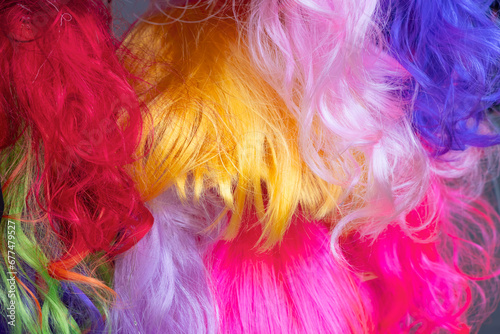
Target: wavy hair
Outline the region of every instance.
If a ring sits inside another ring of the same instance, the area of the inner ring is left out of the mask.
[[[32,318],[31,325],[18,325],[14,330],[22,332],[79,331],[88,327],[88,321],[76,321],[77,316],[69,311],[71,300],[62,301],[63,296],[74,296],[74,305],[97,301],[100,311],[106,313],[106,304],[95,288],[111,291],[93,271],[97,265],[128,249],[144,236],[152,225],[152,218],[125,167],[136,159],[134,155],[142,132],[142,108],[128,82],[129,76],[117,59],[115,53],[117,46],[110,32],[110,14],[101,1],[65,0],[53,1],[2,1],[0,8],[0,76],[1,114],[7,121],[7,133],[2,152],[4,193],[13,195],[8,213],[17,219],[19,243],[23,243],[17,263],[20,268],[19,285],[24,278],[34,290],[19,288],[18,303],[26,303],[25,311],[19,313],[19,320]],[[102,322],[101,315],[95,317],[96,306],[89,306],[93,326]],[[2,254],[7,254],[7,234],[2,235]],[[84,285],[63,285],[58,280],[78,282]],[[89,296],[68,292],[79,288]],[[35,269],[36,275],[21,274]],[[2,271],[7,272],[7,260],[3,265]]]
[[[204,194],[215,192],[230,213],[230,220],[216,219],[212,225],[225,229],[224,239],[204,252],[205,266],[198,264],[196,278],[208,268],[222,332],[332,332],[330,331],[396,333],[412,331],[439,332],[475,331],[498,300],[496,248],[498,216],[478,198],[498,159],[498,148],[469,147],[465,150],[450,150],[438,160],[413,123],[415,109],[408,92],[414,77],[392,55],[380,25],[380,7],[378,1],[303,1],[283,2],[257,0],[240,3],[217,3],[168,9],[137,24],[124,43],[136,56],[125,55],[124,65],[140,78],[133,84],[151,112],[153,144],[145,137],[142,144],[151,149],[133,167],[134,177],[145,197],[152,198],[174,186],[185,205],[203,201]],[[494,135],[485,121],[476,127],[477,134]],[[147,305],[161,304],[163,297],[150,293]],[[174,282],[179,296],[190,282]],[[186,245],[200,237],[191,232],[183,239]],[[179,258],[170,251],[160,259]],[[167,282],[180,276],[165,273]],[[328,235],[331,249],[322,248]],[[129,295],[142,295],[132,286]],[[200,313],[196,324],[205,323]],[[158,316],[147,311],[147,318]]]

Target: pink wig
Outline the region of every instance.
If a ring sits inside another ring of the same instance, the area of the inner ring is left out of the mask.
[[[420,226],[427,217],[430,200],[438,201],[440,215],[416,235],[410,237],[396,224],[388,226],[376,239],[364,237],[357,231],[344,235],[339,241],[343,259],[333,256],[329,247],[329,235],[324,227],[297,217],[292,223],[280,245],[271,250],[260,252],[255,246],[260,233],[256,228],[243,230],[232,242],[220,241],[206,255],[206,263],[211,273],[214,293],[219,309],[221,333],[437,333],[443,331],[454,333],[467,333],[476,331],[498,301],[498,264],[493,260],[497,241],[498,217],[487,204],[479,201],[469,205],[465,200],[455,209],[447,208],[440,196],[429,192],[427,201],[406,216],[406,222],[412,226]],[[250,227],[256,222],[255,215],[251,213],[244,220]]]
[[[220,240],[207,254],[206,263],[212,275],[215,298],[219,306],[221,333],[372,333],[374,326],[371,316],[371,308],[369,300],[364,299],[361,279],[342,262],[332,256],[330,249],[328,230],[317,222],[308,222],[303,218],[297,217],[292,222],[280,245],[260,253],[255,246],[261,233],[258,228],[243,231],[237,238],[229,242]],[[245,220],[250,226],[257,221],[255,213],[249,213]]]

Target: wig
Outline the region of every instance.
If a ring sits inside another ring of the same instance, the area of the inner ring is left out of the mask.
[[[74,294],[67,291],[80,290],[75,286],[62,283],[51,277],[48,269],[50,262],[50,257],[62,249],[60,240],[49,230],[40,224],[20,221],[22,216],[24,221],[34,219],[38,214],[31,215],[26,209],[26,201],[33,202],[33,198],[27,195],[33,178],[33,172],[36,168],[32,156],[22,150],[26,148],[20,139],[12,150],[4,150],[1,170],[9,174],[17,174],[14,178],[8,181],[8,190],[5,197],[6,215],[1,225],[2,241],[2,265],[0,285],[3,291],[8,292],[0,297],[1,311],[0,321],[3,332],[22,333],[80,333],[80,329],[96,329],[104,327],[102,317],[95,305],[102,307],[102,302],[101,298],[95,298],[93,302],[87,297],[82,294]]]
[[[202,232],[224,209],[205,194],[203,204],[189,205],[180,201],[173,188],[148,203],[156,221],[149,233],[131,250],[117,258],[114,284],[118,299],[113,310],[111,320],[113,333],[161,333],[218,333],[217,328],[216,305],[212,297],[208,276],[203,264],[202,255],[218,233],[207,234]]]
[[[292,222],[281,243],[270,250],[258,252],[254,249],[260,235],[259,227],[243,231],[232,241],[220,241],[206,254],[206,263],[211,273],[214,284],[214,294],[219,307],[220,323],[220,333],[374,333],[374,327],[370,299],[364,299],[362,278],[332,255],[330,250],[328,230],[316,222],[306,222],[303,217],[296,216]],[[248,212],[244,220],[247,224],[256,223],[258,219],[254,212]]]
[[[406,314],[402,323],[379,322],[381,332],[420,328],[425,332],[437,331],[441,328],[454,332],[460,327],[458,319],[475,330],[484,317],[481,312],[491,312],[491,305],[498,301],[498,289],[494,286],[497,278],[479,285],[474,280],[491,278],[497,267],[493,260],[496,246],[497,215],[488,205],[476,200],[481,193],[485,182],[494,176],[498,160],[498,148],[478,149],[469,146],[485,147],[493,145],[498,135],[485,118],[487,108],[498,93],[497,75],[498,53],[497,39],[489,40],[487,31],[495,37],[500,31],[487,15],[487,7],[459,2],[431,1],[433,7],[420,10],[440,18],[449,16],[456,24],[431,42],[427,38],[447,25],[440,22],[421,23],[421,30],[409,29],[415,38],[414,49],[433,50],[424,66],[419,62],[420,72],[411,71],[391,40],[402,37],[393,31],[386,37],[383,30],[394,23],[392,13],[397,12],[408,25],[420,24],[407,9],[412,6],[424,8],[424,1],[391,2],[359,1],[295,1],[287,6],[275,1],[249,1],[248,34],[254,62],[262,75],[288,104],[303,124],[308,124],[305,115],[319,114],[321,123],[334,134],[341,130],[342,120],[335,108],[336,96],[349,94],[363,82],[370,82],[377,77],[366,70],[366,63],[355,64],[356,56],[367,59],[365,49],[375,48],[374,58],[383,57],[385,51],[394,56],[403,67],[394,62],[393,67],[401,73],[399,81],[380,63],[370,62],[382,71],[378,74],[400,89],[393,91],[421,144],[415,145],[432,157],[438,153],[442,157],[426,159],[426,168],[412,170],[413,177],[398,178],[407,175],[403,169],[410,155],[421,161],[411,150],[405,150],[407,157],[388,141],[377,141],[373,146],[373,154],[366,157],[374,177],[367,185],[377,192],[388,195],[393,206],[384,206],[398,218],[390,224],[372,209],[363,212],[377,221],[359,224],[355,231],[362,237],[357,243],[364,249],[363,237],[374,244],[373,254],[380,254],[385,247],[396,250],[407,236],[416,242],[404,255],[396,251],[391,255],[405,259],[409,251],[415,255],[410,263],[417,272],[419,257],[424,257],[423,265],[427,267],[429,253],[419,244],[435,245],[435,265],[461,278],[441,290],[451,292],[440,297],[432,291],[443,284],[428,275],[432,270],[427,269],[419,276],[441,310],[435,314],[446,315],[437,320],[430,309],[423,305],[421,314],[417,315],[419,301],[415,299],[406,306],[398,305],[393,309]],[[355,119],[362,109],[347,109],[345,116],[351,126],[360,125],[360,139],[375,122],[367,122],[370,116],[386,122],[379,123],[379,130],[397,143],[413,142],[415,137],[390,127],[382,116],[395,108],[367,108],[368,114],[364,119]],[[441,129],[428,127],[418,120],[419,102],[432,107],[425,116],[426,123],[443,125],[454,140],[460,136],[462,146],[449,144],[443,151]],[[326,180],[328,169],[319,162],[316,146],[303,141],[302,156],[312,170]],[[446,97],[446,102],[419,95],[423,88],[416,85],[423,71],[432,75],[439,73],[435,88],[428,88],[428,93]],[[333,251],[343,239],[339,229],[358,218],[359,212],[354,211],[337,224],[332,235]],[[382,96],[383,86],[378,89],[363,90],[364,106],[378,106],[373,102]],[[377,263],[400,278],[404,269],[388,257]],[[384,235],[391,233],[396,222],[403,233],[385,244]],[[355,137],[349,137],[349,132],[342,131],[340,138],[356,144]],[[415,192],[408,197],[413,186],[424,187],[426,194]],[[464,292],[472,299],[460,304],[455,296],[464,296]],[[306,138],[313,143],[317,141],[317,133],[310,133]],[[335,89],[335,82],[349,83],[344,89]],[[385,278],[376,273],[375,285],[383,282]],[[450,39],[455,32],[463,34],[464,39]],[[413,59],[414,50],[405,49],[407,58]],[[388,153],[392,159],[381,159],[377,153]],[[464,307],[453,311],[451,300]],[[443,40],[458,44],[441,46]],[[376,249],[381,231],[382,247]],[[452,65],[443,60],[452,55]],[[434,143],[424,132],[434,134]],[[458,11],[446,11],[456,4]],[[467,92],[458,96],[461,86]],[[440,112],[450,106],[450,112]],[[486,53],[477,52],[484,47]],[[431,67],[435,60],[437,69]]]
[[[173,18],[154,17],[149,19],[154,24],[142,23],[133,28],[125,43],[138,57],[124,59],[126,66],[143,80],[136,85],[137,90],[151,111],[155,141],[149,151],[134,170],[139,187],[147,198],[153,198],[173,184],[184,198],[187,177],[192,177],[195,199],[207,189],[216,189],[229,210],[234,213],[226,231],[226,238],[237,236],[244,207],[255,206],[261,224],[263,245],[269,247],[279,241],[284,234],[295,212],[300,207],[308,219],[337,220],[340,211],[348,212],[358,209],[359,219],[364,215],[389,217],[394,213],[392,201],[402,208],[399,198],[391,198],[394,188],[405,195],[404,204],[422,197],[428,171],[425,154],[402,110],[392,98],[390,88],[372,82],[372,94],[361,82],[359,96],[354,93],[339,106],[339,125],[350,136],[349,140],[324,128],[320,120],[316,118],[308,131],[314,134],[318,144],[333,144],[334,148],[318,148],[318,156],[329,173],[322,179],[301,157],[300,137],[306,126],[302,125],[279,96],[257,73],[247,51],[245,35],[240,39],[235,18],[204,20],[211,11],[181,10],[168,12]],[[361,96],[365,93],[376,97],[378,107],[386,106],[390,115],[372,116]],[[370,71],[382,80],[382,74],[373,60]],[[402,173],[393,175],[383,168],[392,169],[397,165],[401,167]],[[185,21],[203,21],[197,24],[178,22],[180,14]],[[352,114],[359,118],[352,122],[348,118]],[[372,136],[363,140],[360,136]],[[371,121],[373,129],[367,128]]]
[[[485,110],[498,103],[500,98],[500,31],[497,23],[493,18],[495,9],[490,9],[491,1],[447,0],[422,0],[402,1],[382,0],[381,9],[383,26],[391,52],[412,76],[408,89],[408,94],[414,104],[412,123],[432,154],[440,155],[452,150],[463,150],[470,146],[484,147],[500,144],[500,136],[496,133],[481,131],[481,126],[485,120]]]
[[[124,43],[134,56],[127,52],[122,57],[126,67],[140,78],[133,85],[149,109],[153,127],[146,130],[139,155],[145,157],[133,166],[132,173],[144,198],[152,199],[166,191],[174,205],[163,204],[168,216],[151,237],[151,248],[128,252],[118,260],[115,287],[125,299],[124,308],[115,308],[113,318],[121,327],[117,331],[127,333],[153,326],[168,332],[212,332],[213,309],[206,303],[215,301],[218,330],[224,333],[367,332],[382,333],[475,331],[498,299],[495,255],[497,217],[488,205],[477,199],[496,160],[496,149],[476,148],[448,152],[445,159],[434,159],[412,124],[413,106],[407,92],[413,75],[393,59],[378,27],[377,1],[296,1],[292,3],[258,0],[235,5],[220,4],[168,9],[135,25]],[[206,196],[214,194],[225,209],[219,214],[206,215],[198,221],[185,214],[205,205]],[[224,232],[212,247],[202,248],[220,228]],[[160,289],[153,289],[153,278],[165,281]],[[185,208],[171,195],[174,188]],[[476,131],[491,131],[483,123]],[[141,302],[128,306],[135,297]],[[194,290],[191,277],[199,284]]]
[[[106,305],[95,288],[110,290],[93,271],[98,264],[128,249],[144,236],[152,225],[151,217],[124,166],[135,160],[134,155],[142,130],[142,109],[127,81],[128,76],[115,55],[116,46],[109,30],[110,14],[100,0],[18,1],[2,1],[0,9],[0,68],[1,114],[8,130],[2,145],[2,167],[7,213],[16,220],[16,262],[17,302],[20,307],[14,332],[74,332],[102,325],[102,317],[92,303],[99,298],[99,312],[105,312]],[[8,221],[4,218],[2,225],[3,280],[7,279]],[[75,281],[92,285],[92,289],[80,287],[88,296],[83,295],[78,287],[69,283],[61,284],[57,280]],[[94,259],[84,263],[86,258],[93,253]],[[88,314],[88,319],[82,319],[80,312]],[[81,305],[70,313],[71,305]],[[8,298],[2,298],[2,303],[8,303]]]

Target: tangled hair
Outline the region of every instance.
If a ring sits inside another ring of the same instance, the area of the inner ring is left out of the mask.
[[[19,307],[14,332],[78,332],[85,329],[96,330],[104,325],[100,312],[106,313],[106,303],[95,288],[110,290],[93,271],[97,264],[128,249],[144,236],[152,225],[152,218],[124,167],[135,160],[134,153],[141,137],[142,108],[128,82],[128,76],[115,55],[116,47],[109,30],[110,14],[100,0],[18,1],[3,1],[0,7],[0,96],[0,118],[7,120],[5,140],[1,142],[2,147],[1,164],[7,215],[16,221],[17,303]],[[8,287],[7,226],[2,220],[2,284]],[[63,284],[57,280],[72,281],[91,285]],[[10,301],[5,297],[1,298],[3,305]],[[88,254],[96,257],[89,261]]]
[[[408,235],[397,226],[391,225],[374,240],[365,239],[355,233],[347,237],[343,243],[343,251],[350,264],[359,272],[369,274],[370,279],[365,282],[366,299],[372,302],[373,316],[377,325],[376,332],[383,333],[405,333],[415,331],[425,333],[475,333],[483,322],[494,309],[499,299],[498,285],[499,281],[497,275],[498,262],[494,260],[497,242],[498,217],[487,204],[480,201],[470,204],[462,198],[455,198],[455,209],[446,208],[441,199],[429,196],[428,200],[433,199],[441,202],[442,214],[425,230],[420,231],[420,238],[434,236],[430,241],[422,242]],[[418,225],[425,214],[429,203],[423,202],[421,206],[407,216],[408,223]]]
[[[486,117],[485,111],[500,101],[500,30],[490,7],[492,1],[450,0],[415,0],[411,1],[383,0],[381,4],[382,22],[391,53],[412,76],[408,86],[408,98],[412,100],[414,105],[412,120],[414,128],[426,144],[430,152],[437,156],[452,150],[463,150],[470,146],[485,147],[500,144],[500,134],[482,131],[481,125],[485,123]]]
[[[127,47],[151,64],[144,73],[138,73],[144,66],[140,63],[126,63],[133,72],[138,74],[147,82],[156,84],[151,89],[139,90],[152,113],[155,140],[149,154],[134,170],[139,187],[147,198],[152,198],[172,185],[176,186],[182,198],[186,198],[187,180],[191,175],[195,199],[200,197],[205,190],[216,189],[228,209],[235,213],[226,230],[227,238],[235,237],[240,227],[240,216],[244,207],[254,205],[258,210],[267,244],[276,243],[281,238],[298,206],[320,218],[334,213],[342,187],[328,184],[308,171],[305,164],[301,163],[298,149],[293,138],[298,125],[268,85],[252,73],[250,64],[244,48],[239,47],[235,21],[216,19],[197,24],[185,24],[174,21],[167,25],[141,23],[131,33],[126,41]],[[204,17],[205,13],[188,13],[189,18],[193,20]],[[164,17],[149,19],[156,23],[167,23]],[[152,59],[148,51],[152,45],[156,46]],[[363,160],[362,154],[358,153],[357,160]],[[285,194],[280,189],[290,189]]]
[[[490,40],[486,36],[498,36],[499,30],[486,15],[487,10],[469,2],[431,1],[387,2],[394,5],[390,10],[374,1],[295,1],[287,6],[275,1],[257,0],[250,2],[247,31],[254,62],[263,78],[272,85],[294,113],[301,124],[301,155],[311,169],[325,180],[329,180],[330,165],[325,164],[318,158],[329,158],[326,152],[344,154],[308,127],[316,115],[329,138],[351,147],[370,134],[378,140],[366,141],[372,152],[365,155],[369,176],[365,201],[377,204],[348,212],[335,227],[332,236],[332,250],[342,249],[342,232],[353,231],[360,236],[360,249],[379,254],[393,249],[392,255],[382,256],[372,262],[391,273],[385,277],[376,273],[375,285],[386,279],[386,287],[397,283],[406,269],[409,276],[417,275],[423,282],[402,283],[401,290],[412,291],[406,305],[393,303],[396,293],[388,301],[398,315],[377,322],[381,332],[391,331],[396,332],[425,324],[421,330],[431,332],[445,329],[453,332],[467,324],[474,331],[498,300],[497,279],[485,280],[497,274],[498,264],[494,262],[498,216],[489,206],[477,200],[486,182],[495,172],[498,161],[498,148],[480,149],[468,146],[486,147],[494,144],[498,135],[485,120],[486,110],[497,98],[498,39]],[[395,12],[409,25],[422,23],[409,14],[407,6],[421,8],[429,4],[435,7],[415,11],[464,22],[467,28],[458,29],[435,19],[409,29],[416,43],[400,43],[407,57],[418,57],[421,50],[434,50],[411,70],[399,55],[392,39],[407,41],[406,36],[393,31],[384,39],[380,29],[392,25]],[[448,142],[445,150],[423,132],[443,138],[432,125],[443,125],[453,141],[460,137],[462,151],[454,152],[458,147]],[[336,108],[336,102],[345,103],[360,87],[361,104],[364,108],[349,108],[343,113]],[[419,139],[408,131],[402,119],[399,124],[387,116],[398,110],[398,102]],[[446,284],[431,274],[437,268],[455,278],[454,282]],[[387,196],[389,204],[378,210],[385,201],[373,201],[369,189]],[[419,118],[427,123],[418,125],[419,102],[434,108]],[[423,71],[431,76],[438,72],[441,77],[424,83],[420,82]],[[416,299],[420,292],[434,302],[426,305]],[[422,150],[429,156],[428,152],[441,154],[440,159],[421,157]],[[382,288],[373,301],[390,296]],[[401,65],[384,55],[384,50],[401,61]],[[397,101],[393,106],[383,102],[384,93],[392,98],[384,101]],[[415,242],[407,250],[402,246],[406,239]],[[369,219],[347,228],[363,216]],[[406,170],[411,163],[417,163],[409,175]],[[456,33],[463,34],[464,39],[450,38]],[[446,100],[433,99],[432,95],[446,96]],[[459,108],[469,109],[466,114],[457,114]],[[443,45],[440,39],[443,35],[450,44]],[[447,6],[459,8],[455,11],[446,11]],[[421,91],[430,92],[426,97],[418,95]],[[401,268],[402,261],[407,261],[409,267]],[[384,211],[393,221],[382,218]],[[487,281],[481,284],[475,283],[479,278]],[[387,63],[400,73],[399,78]],[[416,217],[407,218],[412,211]],[[453,59],[450,64],[442,59]],[[384,235],[395,236],[384,240]],[[372,243],[375,249],[367,248]],[[484,47],[485,53],[478,52]]]
[[[345,262],[332,255],[327,242],[330,237],[324,227],[316,223],[305,222],[302,217],[296,216],[280,244],[269,250],[257,253],[254,246],[260,235],[260,231],[244,230],[232,241],[220,241],[206,253],[206,263],[212,277],[214,294],[219,308],[221,333],[400,333],[416,332],[429,333],[474,333],[497,305],[500,295],[498,288],[498,261],[494,257],[497,251],[499,218],[487,203],[466,199],[457,192],[444,189],[438,185],[433,185],[421,205],[407,215],[405,219],[410,226],[422,226],[431,205],[439,206],[439,215],[415,235],[410,236],[396,224],[391,224],[376,238],[364,237],[357,231],[351,231],[338,240]],[[255,213],[250,211],[244,219],[251,227],[257,220]]]
[[[236,236],[240,227],[240,219],[244,207],[255,206],[263,227],[261,240],[265,247],[270,247],[281,239],[299,206],[309,219],[338,221],[339,213],[356,211],[356,216],[339,225],[339,230],[353,227],[358,221],[381,217],[387,219],[409,207],[416,206],[426,188],[427,162],[425,152],[414,135],[412,129],[395,97],[396,84],[385,83],[392,74],[397,79],[397,73],[389,70],[390,59],[383,55],[367,54],[357,65],[367,69],[361,76],[371,76],[372,82],[358,82],[347,88],[348,82],[335,82],[328,94],[335,89],[346,94],[345,98],[328,98],[319,104],[332,104],[326,112],[338,112],[337,119],[327,115],[329,120],[336,123],[335,128],[327,129],[313,109],[305,120],[293,113],[277,90],[264,81],[248,53],[247,28],[239,26],[235,18],[221,10],[218,18],[209,10],[200,8],[190,10],[174,9],[163,15],[149,18],[150,23],[140,23],[130,33],[124,43],[138,58],[128,57],[123,61],[131,71],[144,80],[135,86],[152,113],[155,140],[149,154],[135,167],[136,180],[145,198],[153,198],[170,186],[176,185],[182,197],[188,176],[193,176],[194,197],[198,197],[207,189],[216,189],[233,215],[225,233],[228,238]],[[378,230],[383,229],[386,223],[378,223]],[[323,174],[319,171],[318,163],[323,165]],[[305,132],[312,138],[307,142]],[[400,173],[389,173],[397,168]],[[309,152],[314,147],[315,155]],[[302,159],[307,154],[310,159]]]
[[[51,276],[48,269],[51,259],[62,249],[60,240],[54,233],[41,224],[33,224],[40,213],[26,210],[26,203],[37,202],[33,195],[28,195],[37,165],[29,151],[29,144],[25,146],[22,137],[13,147],[2,151],[2,162],[0,168],[2,175],[12,175],[7,179],[5,197],[6,215],[0,225],[1,240],[0,279],[0,288],[7,293],[0,295],[0,327],[3,333],[79,333],[81,329],[99,330],[104,327],[102,316],[97,307],[105,312],[106,308],[101,298],[92,295],[91,290],[87,289],[90,298],[81,293],[73,293],[81,290],[72,283],[62,283]],[[80,265],[78,268],[82,273],[85,268]],[[30,138],[28,128],[25,137]],[[14,308],[11,301],[15,301]]]
[[[100,1],[85,1],[75,0],[70,2],[4,1],[1,13],[2,17],[3,37],[0,43],[2,58],[1,89],[6,102],[1,111],[14,121],[13,136],[22,136],[30,128],[29,148],[36,161],[35,179],[30,190],[36,197],[36,206],[27,209],[41,211],[65,245],[63,260],[103,250],[112,255],[126,250],[139,240],[148,230],[152,223],[152,217],[142,203],[140,197],[123,166],[133,161],[133,154],[141,134],[142,122],[140,105],[127,81],[127,75],[114,54],[115,47],[109,31],[109,14]],[[58,276],[58,268],[54,267],[54,275]]]
[[[408,90],[415,77],[390,56],[391,50],[381,31],[381,8],[376,1],[321,0],[284,2],[254,0],[238,4],[199,5],[167,9],[136,25],[124,43],[136,56],[126,53],[123,59],[127,68],[142,79],[133,85],[151,112],[153,145],[146,136],[142,143],[149,151],[139,150],[145,158],[135,164],[132,172],[142,194],[150,200],[173,186],[185,205],[199,204],[207,193],[215,192],[230,213],[230,220],[218,219],[214,225],[225,228],[225,238],[203,253],[209,271],[221,332],[361,332],[396,333],[418,331],[429,333],[475,331],[498,300],[495,258],[498,218],[488,205],[477,199],[497,160],[497,148],[468,147],[464,150],[450,150],[438,160],[414,124],[414,106]],[[151,305],[161,305],[165,319],[177,316],[176,300],[194,295],[179,254],[155,241],[150,253],[126,254],[123,263],[141,264],[142,259],[155,259],[152,272],[141,266],[141,275],[159,278],[160,268],[171,268],[175,262],[180,274],[168,274],[170,299],[160,299],[147,281],[145,298],[138,278],[122,269],[114,281],[130,283],[123,295],[138,296],[148,304],[131,310],[140,327],[150,318],[157,327],[162,318]],[[176,242],[190,248],[186,253],[196,259],[196,282],[206,270],[199,263],[199,229],[181,228],[179,222],[171,222],[172,236],[183,234]],[[197,333],[211,309],[202,304],[203,313],[193,306],[193,298],[187,305]],[[494,136],[484,121],[475,128],[478,135]],[[328,235],[332,244],[330,252],[323,244]]]

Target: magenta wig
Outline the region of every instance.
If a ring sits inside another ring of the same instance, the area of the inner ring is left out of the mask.
[[[389,226],[375,239],[364,237],[357,230],[347,234],[338,241],[342,250],[342,260],[332,254],[329,247],[329,236],[327,230],[317,223],[309,223],[299,217],[294,220],[280,245],[271,250],[262,252],[255,248],[260,232],[253,229],[242,232],[233,242],[219,241],[206,256],[206,263],[212,276],[214,294],[219,308],[221,333],[467,333],[476,331],[498,301],[498,272],[494,272],[499,265],[493,261],[497,235],[498,217],[487,204],[479,201],[468,205],[464,199],[456,198],[459,203],[454,209],[449,209],[436,188],[434,192],[429,192],[427,201],[407,215],[406,222],[412,226],[420,226],[427,217],[430,200],[436,200],[441,214],[415,236],[409,236],[396,224]],[[251,226],[257,220],[250,214],[245,221]]]
[[[206,256],[207,266],[211,272],[214,285],[214,292],[219,308],[221,333],[368,333],[373,332],[374,325],[372,320],[369,300],[364,298],[360,277],[332,255],[330,250],[328,230],[317,222],[309,222],[302,218],[296,217],[280,244],[271,250],[260,252],[255,247],[261,232],[256,228],[242,232],[234,241],[219,241]],[[257,221],[255,213],[250,213],[244,221],[250,225]]]

